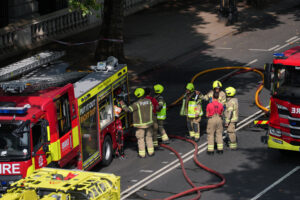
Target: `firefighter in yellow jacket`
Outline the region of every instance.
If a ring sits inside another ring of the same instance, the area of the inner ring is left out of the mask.
[[[235,129],[236,124],[238,120],[238,99],[234,97],[236,93],[236,92],[235,88],[231,87],[227,87],[225,90],[227,96],[225,115],[225,127],[227,127],[227,132],[229,136],[230,142],[229,146],[231,150],[236,150],[237,148],[237,143]]]
[[[156,84],[155,86],[154,84],[155,98],[157,99],[159,107],[159,109],[156,113],[157,117],[158,129],[160,136],[161,134],[162,143],[167,144],[169,143],[169,139],[167,134],[164,128],[164,122],[166,118],[167,112],[167,108],[166,103],[162,95],[161,95],[164,90],[164,88],[162,85],[158,84]]]
[[[205,95],[201,95],[200,98],[210,102],[212,102],[213,94],[214,92],[218,92],[219,93],[219,97],[218,101],[224,105],[226,101],[226,94],[221,90],[222,86],[222,83],[220,81],[216,80],[217,81],[214,81],[212,86],[213,88],[213,90],[211,90]]]
[[[200,137],[200,125],[201,117],[203,114],[201,102],[201,98],[199,98],[200,93],[199,91],[195,91],[193,83],[188,83],[186,87],[186,93],[183,99],[182,106],[180,111],[180,115],[182,116],[186,116],[187,118],[187,125],[189,133],[190,138],[196,140],[194,141],[199,141]]]
[[[136,97],[140,98],[139,99],[131,105],[127,107],[122,100],[121,103],[123,109],[127,112],[131,112],[133,115],[133,125],[136,129],[136,136],[138,144],[138,156],[143,159],[146,155],[145,140],[145,134],[146,136],[146,142],[148,154],[149,156],[153,156],[154,154],[154,150],[152,137],[153,113],[153,107],[151,101],[151,100],[144,98],[145,90],[141,88],[137,88],[134,93]]]

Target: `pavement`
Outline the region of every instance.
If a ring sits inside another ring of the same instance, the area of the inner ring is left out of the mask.
[[[281,10],[285,8],[292,7],[297,1],[290,0],[278,1],[272,1],[274,4],[268,4],[262,9],[256,9],[246,5],[244,1],[238,3],[239,18],[239,22],[227,27],[225,21],[220,21],[217,16],[218,0],[205,0],[201,1],[189,0],[172,0],[149,8],[125,18],[124,33],[124,42],[125,56],[128,61],[130,79],[137,79],[139,74],[168,65],[177,61],[181,56],[185,56],[191,52],[199,51],[209,48],[209,43],[217,40],[227,35],[241,33],[245,31],[252,31],[258,28],[262,28],[261,22],[265,20],[270,20],[270,26],[276,24],[276,14]],[[97,44],[89,44],[77,46],[67,46],[56,43],[52,43],[43,47],[35,49],[32,53],[47,49],[56,50],[66,50],[66,55],[63,59],[69,63],[72,69],[83,69],[95,64],[94,53]],[[96,28],[62,39],[65,42],[75,43],[78,42],[86,42],[95,40],[99,34],[100,26]]]

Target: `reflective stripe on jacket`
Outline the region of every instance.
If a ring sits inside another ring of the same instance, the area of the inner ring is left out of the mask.
[[[153,107],[150,99],[142,98],[135,102],[131,105],[127,107],[128,106],[124,105],[121,107],[126,111],[132,112],[133,116],[133,126],[136,127],[148,127],[153,124]]]
[[[190,118],[195,118],[203,115],[202,107],[201,103],[201,99],[199,98],[195,99],[196,97],[196,96],[195,92],[188,94],[184,97],[180,113],[180,115],[185,115]]]
[[[166,103],[163,98],[162,96],[158,96],[157,98],[159,107],[159,111],[157,111],[157,119],[160,120],[165,120],[166,118],[167,112],[167,108]]]
[[[236,98],[228,98],[226,104],[226,109],[224,115],[225,113],[225,121],[226,123],[233,122],[237,122],[238,120],[238,99]]]

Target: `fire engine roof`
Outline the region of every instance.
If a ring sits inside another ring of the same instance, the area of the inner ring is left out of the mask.
[[[275,58],[273,61],[274,64],[278,64],[294,66],[300,66],[300,46],[296,46],[298,47],[294,47],[284,52],[284,58]]]
[[[92,73],[89,74],[75,83],[74,84],[75,97],[78,98],[85,94],[85,93],[89,91],[100,84],[106,80],[111,77],[124,67],[127,65],[121,64],[120,64],[112,70],[108,71],[104,71]]]

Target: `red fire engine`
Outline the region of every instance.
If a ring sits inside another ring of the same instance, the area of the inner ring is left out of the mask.
[[[264,87],[271,90],[270,107],[269,126],[267,134],[267,141],[270,148],[296,151],[300,151],[300,46],[298,46],[288,50],[283,53],[278,53],[274,54],[274,59],[272,64],[266,64],[264,78],[265,76]]]
[[[57,62],[51,65],[45,66],[59,57],[54,51],[46,54],[41,54],[22,61],[0,70],[0,86],[2,90],[0,101],[0,181],[2,189],[14,181],[29,175],[36,169],[48,166],[60,167],[73,166],[79,169],[88,170],[100,162],[104,165],[109,165],[115,152],[122,154],[123,136],[123,129],[128,128],[129,122],[125,112],[118,112],[118,116],[115,115],[114,108],[121,99],[129,102],[128,89],[128,80],[127,65],[118,64],[116,59],[112,57],[96,66],[96,72],[78,72],[56,73],[64,67],[62,63]],[[17,74],[19,79],[11,81],[5,81],[12,78],[12,74]],[[9,70],[18,66],[15,72]],[[30,72],[30,75],[22,75]],[[36,72],[40,68],[44,69]]]

